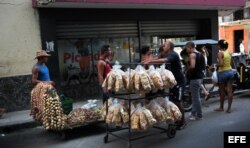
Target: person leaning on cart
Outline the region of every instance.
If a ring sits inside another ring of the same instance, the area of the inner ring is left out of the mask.
[[[152,58],[146,59],[142,62],[146,64],[149,63],[170,63],[172,68],[171,69],[172,72],[176,79],[177,83],[178,84],[169,91],[173,94],[170,99],[172,101],[177,105],[180,110],[182,114],[182,119],[176,123],[177,127],[177,129],[183,129],[186,125],[184,110],[182,103],[183,96],[185,87],[185,78],[182,70],[180,57],[179,56],[174,50],[174,44],[170,41],[168,41],[164,43],[163,48],[164,53],[162,54],[166,56],[163,58]]]
[[[48,60],[48,58],[50,55],[45,52],[47,51],[41,50],[39,51],[37,51],[36,54],[37,63],[33,66],[32,71],[32,83],[34,84],[38,84],[40,82],[44,82],[54,85],[54,83],[55,82],[51,81],[48,67],[47,68],[46,64]]]
[[[214,110],[217,111],[224,111],[224,104],[225,94],[227,94],[228,100],[228,104],[227,113],[229,113],[231,112],[231,108],[233,97],[233,90],[232,92],[233,85],[232,87],[234,74],[231,66],[231,56],[229,52],[227,50],[228,46],[228,42],[224,40],[219,40],[218,43],[218,50],[219,48],[218,57],[218,62],[217,66],[218,68],[218,72],[217,77],[218,75],[218,80],[220,99],[220,107]]]
[[[111,50],[109,45],[103,45],[100,52],[101,55],[100,55],[97,65],[98,78],[101,91],[101,96],[103,100],[103,104],[108,98],[108,91],[103,88],[102,89],[102,85],[107,75],[111,70],[112,68],[111,69],[110,59],[109,59],[111,55]]]

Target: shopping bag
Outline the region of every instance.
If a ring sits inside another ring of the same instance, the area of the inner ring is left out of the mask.
[[[212,74],[212,79],[213,83],[217,84],[218,82],[217,70],[216,72],[215,70]]]

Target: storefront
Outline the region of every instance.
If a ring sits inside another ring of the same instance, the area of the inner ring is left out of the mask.
[[[195,10],[189,10],[184,7],[176,9],[168,9],[169,7],[163,8],[152,5],[154,8],[148,8],[151,4],[144,5],[131,9],[126,7],[121,9],[122,4],[109,6],[99,4],[95,7],[91,5],[87,5],[83,2],[70,1],[70,7],[66,7],[66,1],[57,1],[52,4],[42,5],[38,6],[41,30],[42,42],[43,49],[51,50],[48,45],[53,42],[54,46],[50,60],[49,65],[52,77],[60,86],[61,91],[67,95],[77,99],[84,98],[90,98],[99,95],[96,65],[98,59],[98,55],[100,47],[105,44],[109,44],[114,54],[113,61],[117,60],[122,63],[136,62],[140,62],[140,47],[144,45],[150,45],[153,50],[157,50],[160,44],[171,37],[174,42],[184,39],[205,39],[207,38],[218,39],[218,7],[211,10],[202,10],[195,8]],[[214,55],[217,51],[213,51],[210,61],[216,60]],[[76,7],[75,3],[80,4]],[[164,2],[163,5],[168,6]]]
[[[244,20],[242,21],[238,21],[228,22],[220,24],[219,29],[219,37],[225,39],[229,42],[229,48],[228,48],[231,53],[240,53],[240,41],[242,42],[244,51],[245,54],[249,54],[249,35],[250,21],[248,20]]]

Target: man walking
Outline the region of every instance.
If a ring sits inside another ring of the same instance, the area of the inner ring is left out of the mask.
[[[48,67],[47,68],[46,64],[48,60],[48,58],[50,55],[45,52],[47,51],[41,50],[36,53],[36,55],[37,63],[33,66],[32,71],[32,82],[33,84],[37,84],[41,82],[44,82],[54,85],[54,83],[55,82],[51,81]]]
[[[187,71],[189,78],[188,78],[190,81],[190,86],[189,84],[192,100],[192,108],[191,115],[189,119],[191,120],[195,120],[202,119],[203,116],[202,115],[201,103],[200,94],[200,87],[202,83],[202,80],[204,76],[205,66],[205,61],[204,57],[201,53],[196,50],[195,45],[193,42],[188,42],[186,45],[187,52],[189,53],[190,66],[188,67]]]

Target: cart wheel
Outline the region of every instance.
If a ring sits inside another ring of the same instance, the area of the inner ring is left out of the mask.
[[[189,95],[184,97],[186,98],[183,100],[183,108],[185,112],[188,112],[192,110],[192,100],[190,94]]]
[[[167,131],[167,136],[170,138],[174,138],[176,134],[176,127],[173,125],[169,125]]]
[[[106,135],[104,138],[104,143],[108,143],[108,137],[110,136]]]

